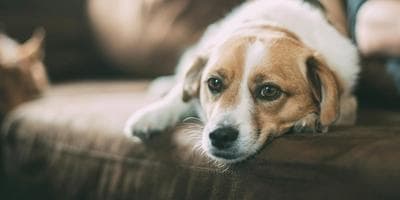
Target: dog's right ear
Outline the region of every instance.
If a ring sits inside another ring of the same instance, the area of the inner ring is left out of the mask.
[[[184,102],[188,102],[190,100],[194,97],[198,97],[200,88],[200,81],[202,72],[206,64],[208,59],[205,57],[197,56],[193,61],[191,65],[187,71],[184,78],[183,85],[183,92],[182,99]]]

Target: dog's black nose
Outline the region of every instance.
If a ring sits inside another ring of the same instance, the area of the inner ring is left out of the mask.
[[[209,137],[213,146],[219,149],[224,149],[230,147],[234,141],[238,138],[239,131],[237,129],[230,127],[222,127],[224,128],[219,128],[215,130],[209,134]]]

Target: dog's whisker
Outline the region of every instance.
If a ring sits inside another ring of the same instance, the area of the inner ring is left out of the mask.
[[[202,120],[196,117],[194,117],[190,116],[192,117],[187,117],[181,121],[184,123],[197,123],[201,124],[204,122],[200,121]]]

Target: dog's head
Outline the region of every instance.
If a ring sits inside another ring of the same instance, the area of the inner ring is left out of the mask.
[[[202,147],[210,157],[225,162],[234,162],[242,160],[254,154],[266,143],[267,139],[279,136],[293,128],[298,129],[311,129],[315,131],[321,131],[336,121],[339,114],[339,101],[340,85],[335,73],[330,70],[322,58],[315,52],[304,44],[295,35],[280,29],[269,29],[262,36],[246,35],[237,35],[230,38],[213,48],[209,56],[199,58],[187,72],[184,84],[184,100],[186,101],[193,97],[198,97],[204,114],[204,126],[202,140]]]

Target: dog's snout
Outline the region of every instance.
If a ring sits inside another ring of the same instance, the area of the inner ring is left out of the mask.
[[[230,147],[234,141],[238,138],[239,131],[237,129],[230,127],[222,127],[224,128],[219,128],[215,130],[209,134],[209,137],[213,146],[219,149],[222,149]]]

